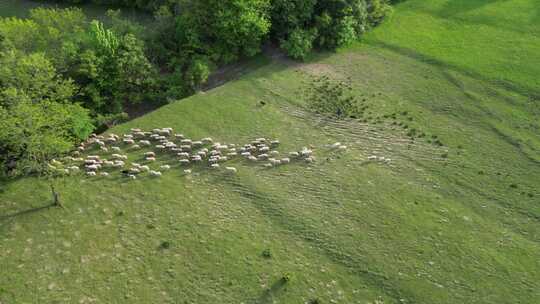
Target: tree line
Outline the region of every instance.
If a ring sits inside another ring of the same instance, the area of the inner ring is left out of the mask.
[[[163,103],[190,95],[200,88],[212,71],[221,65],[256,55],[266,43],[276,44],[293,59],[304,60],[314,50],[331,50],[350,43],[381,22],[391,11],[391,0],[109,0],[68,0],[60,2],[73,3],[93,2],[106,5],[133,7],[151,12],[155,18],[151,24],[143,25],[122,18],[119,11],[109,10],[106,21],[89,20],[79,8],[57,9],[38,8],[31,11],[29,18],[0,18],[0,172],[18,174],[38,171],[43,160],[65,153],[97,129],[104,129],[127,118],[124,109],[132,104],[144,102]]]

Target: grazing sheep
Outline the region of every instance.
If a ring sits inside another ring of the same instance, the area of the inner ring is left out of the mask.
[[[251,156],[246,157],[249,159],[247,160],[253,161],[257,161],[258,160],[257,157],[253,156],[249,155]]]
[[[237,152],[231,152],[226,154],[228,155],[226,156],[233,157],[234,157],[238,155]]]
[[[382,156],[377,158],[379,159],[377,160],[381,161],[385,161],[385,157]]]
[[[156,158],[154,157],[146,157],[145,160],[149,162],[155,162],[156,160]]]
[[[279,155],[279,151],[273,150],[274,151],[270,151],[270,155],[273,156],[278,156]]]
[[[161,177],[162,175],[162,173],[158,171],[153,171],[153,170],[149,172],[151,176],[156,177]]]
[[[176,134],[173,136],[177,139],[180,139],[181,140],[185,138],[186,137],[182,134]]]
[[[114,162],[112,161],[104,161],[103,163],[105,167],[112,167],[114,166]]]
[[[192,149],[190,145],[181,145],[180,148],[184,151],[191,151]]]
[[[112,149],[111,150],[115,152],[120,152],[121,151],[120,147],[114,146],[110,148]]]
[[[139,128],[131,128],[130,131],[133,132],[141,132],[143,131]]]
[[[99,160],[100,158],[100,156],[98,155],[90,155],[86,157],[87,159],[92,160]]]
[[[178,156],[182,158],[189,158],[190,156],[190,154],[186,152],[180,152],[182,153],[177,153],[177,157]]]
[[[369,161],[377,160],[378,157],[374,155],[370,156],[368,158]]]
[[[267,154],[261,154],[257,157],[259,161],[260,160],[265,160],[269,158],[269,155]]]
[[[131,145],[135,143],[136,142],[132,139],[124,139],[123,142],[125,144]]]
[[[341,145],[341,143],[339,142],[337,142],[335,143],[330,146],[332,149],[336,149],[340,147]]]
[[[192,157],[192,161],[197,162],[201,162],[202,160],[202,158],[198,155],[193,155]]]
[[[195,141],[193,142],[192,143],[193,147],[198,148],[196,147],[200,147],[204,144],[203,143],[202,141]]]
[[[165,146],[161,145],[156,145],[156,147],[155,145],[156,149],[161,150],[165,149]]]
[[[290,163],[290,158],[282,158],[281,161],[282,164],[286,164]]]
[[[104,146],[101,146],[100,149],[101,150],[104,152],[108,152],[108,148]]]
[[[109,173],[107,172],[102,172],[101,171],[100,176],[107,177],[109,176]]]
[[[281,143],[280,142],[279,140],[274,140],[270,142],[270,145],[273,146],[277,146]]]
[[[315,158],[311,156],[306,158],[305,157],[305,161],[309,163],[313,163],[315,160]]]
[[[146,172],[150,171],[150,167],[145,165],[144,166],[140,166],[139,169],[141,172]]]
[[[88,165],[85,167],[87,171],[98,171],[100,167],[98,166],[100,165]]]
[[[267,163],[263,165],[265,166],[263,167],[270,168],[273,166],[271,163]]]
[[[119,168],[123,167],[125,166],[125,162],[123,161],[118,160],[114,162],[114,166],[112,167]]]
[[[338,149],[342,151],[347,150],[348,147],[344,145],[341,145],[341,147],[340,145]]]
[[[190,160],[188,159],[183,159],[179,160],[179,161],[181,165],[186,165],[190,163]]]
[[[130,147],[134,150],[137,150],[141,148],[141,146],[139,145],[133,145]]]
[[[97,173],[93,171],[86,172],[86,175],[89,176],[96,176],[97,174]]]
[[[73,157],[78,157],[82,154],[78,151],[73,151],[72,154]]]
[[[147,140],[140,140],[139,142],[140,146],[151,146],[151,142]]]
[[[312,150],[308,149],[309,148],[305,147],[300,151],[300,154],[304,157],[308,157],[312,155]]]
[[[164,165],[160,166],[160,169],[164,171],[172,169],[171,168],[171,166],[169,165]]]
[[[277,166],[281,164],[281,160],[273,159],[269,159],[270,163],[274,166]]]
[[[213,142],[212,138],[206,137],[208,138],[204,138],[200,140],[205,144],[211,144]]]
[[[259,148],[259,152],[265,153],[270,151],[270,148],[266,146],[261,147]]]
[[[218,164],[211,164],[211,168],[213,169],[217,169],[221,166]]]
[[[243,152],[242,151],[241,156],[248,157],[252,156],[251,155],[251,153],[249,152]]]
[[[191,174],[192,172],[192,170],[190,169],[186,169],[182,171],[186,174]]]
[[[237,169],[233,167],[227,167],[225,168],[228,173],[236,174],[237,173]]]
[[[144,153],[144,156],[147,157],[154,157],[156,156],[155,152],[150,152],[152,151]]]
[[[136,175],[130,174],[128,174],[127,177],[132,180],[136,180],[137,179]]]
[[[84,146],[80,146],[76,149],[80,152],[81,152],[85,151],[85,147]]]
[[[130,168],[129,171],[130,174],[138,174],[142,171],[140,169],[136,168]]]
[[[74,172],[79,172],[80,170],[81,169],[77,166],[72,166],[68,167],[68,169]]]
[[[192,145],[192,140],[190,139],[184,139],[179,142],[183,145]]]

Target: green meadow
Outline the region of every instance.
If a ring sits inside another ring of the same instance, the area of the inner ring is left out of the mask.
[[[356,44],[333,53],[318,53],[302,64],[278,56],[260,55],[249,63],[250,72],[219,87],[167,105],[155,111],[111,129],[106,133],[127,134],[131,128],[148,129],[168,127],[193,139],[208,137],[223,143],[243,144],[259,137],[279,139],[282,154],[310,146],[317,160],[313,163],[297,162],[273,168],[234,159],[227,164],[239,169],[236,175],[195,165],[190,175],[173,159],[160,154],[154,168],[170,163],[173,167],[160,178],[144,176],[132,181],[115,172],[108,177],[67,176],[56,181],[64,208],[50,207],[51,195],[47,183],[34,177],[0,182],[0,303],[465,303],[540,303],[540,16],[540,7],[535,0],[432,0],[410,0],[396,6],[392,17]],[[323,75],[350,80],[354,93],[367,109],[362,117],[337,120],[313,113],[300,92],[310,77]],[[128,153],[130,162],[139,162],[145,150]],[[345,151],[332,150],[327,146],[339,141],[348,147]],[[385,157],[388,162],[368,161],[369,156]]]

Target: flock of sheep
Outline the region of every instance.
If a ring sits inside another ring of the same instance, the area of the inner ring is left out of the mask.
[[[172,156],[178,163],[185,174],[190,174],[194,165],[203,165],[216,170],[220,169],[225,162],[235,159],[243,159],[250,162],[261,164],[265,167],[275,167],[295,161],[301,161],[311,163],[315,161],[312,150],[306,147],[298,151],[289,152],[284,156],[276,149],[281,143],[277,140],[269,140],[265,138],[258,138],[249,143],[242,145],[214,143],[211,137],[198,140],[187,139],[183,134],[174,134],[172,128],[153,129],[152,131],[144,131],[135,127],[130,133],[121,136],[114,134],[109,134],[105,136],[93,134],[86,142],[82,143],[72,155],[64,159],[64,163],[54,160],[50,163],[50,167],[68,174],[84,171],[87,176],[109,176],[114,169],[120,171],[125,177],[135,180],[139,175],[144,174],[155,177],[161,177],[164,171],[171,170],[171,165],[153,165],[157,160],[157,156]],[[135,151],[142,149],[150,150],[142,154],[142,158],[136,162],[130,162],[128,155],[122,151]],[[335,142],[331,147],[338,150],[346,150],[347,147]],[[227,165],[224,170],[231,174],[237,173],[237,169]],[[101,155],[89,155],[82,157],[86,152],[96,150],[101,151]]]

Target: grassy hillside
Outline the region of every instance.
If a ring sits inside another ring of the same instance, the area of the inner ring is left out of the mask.
[[[397,7],[394,17],[356,45],[333,54],[321,54],[302,65],[278,58],[257,58],[249,75],[216,89],[176,102],[110,131],[119,134],[133,128],[170,127],[193,138],[211,137],[222,142],[241,143],[261,136],[281,139],[283,152],[312,145],[318,161],[313,164],[298,163],[270,169],[235,161],[237,176],[197,167],[189,177],[173,162],[162,157],[160,162],[176,165],[160,179],[145,177],[130,182],[116,174],[108,178],[69,177],[59,183],[65,208],[42,208],[51,200],[46,183],[29,177],[0,184],[0,303],[318,303],[537,303],[540,299],[540,189],[540,109],[534,97],[539,87],[534,65],[539,36],[533,31],[512,31],[512,40],[505,39],[511,25],[533,26],[538,19],[522,19],[531,14],[534,1],[431,1],[411,0]],[[369,108],[364,117],[356,120],[335,121],[310,113],[298,92],[310,75],[350,78],[355,91]],[[339,140],[350,148],[340,154],[324,146]],[[393,159],[390,163],[368,162],[370,154]],[[411,128],[426,136],[407,136]],[[139,153],[130,153],[130,161],[139,160]],[[443,37],[449,40],[450,47],[439,44]],[[532,43],[516,45],[522,39],[529,39]],[[471,25],[472,20],[482,20],[481,25]],[[262,256],[266,249],[272,257]],[[483,26],[491,31],[475,30]]]

